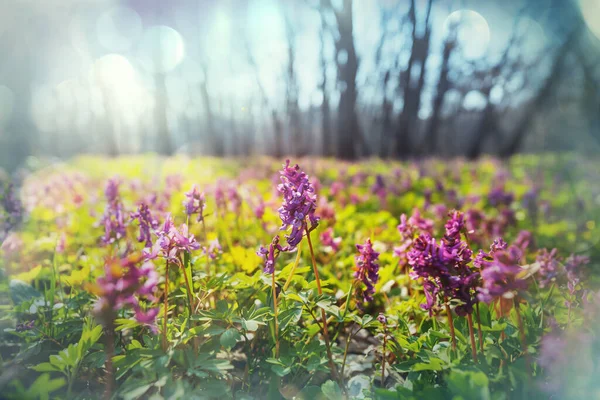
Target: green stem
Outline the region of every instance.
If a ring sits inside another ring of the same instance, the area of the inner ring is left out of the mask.
[[[275,278],[275,273],[273,270],[272,277],[272,292],[274,312],[274,319],[275,333],[276,345],[275,350],[276,348],[275,358],[279,359],[279,351],[280,347],[279,340],[279,336],[278,315],[277,298]]]
[[[329,361],[331,372],[333,376],[336,380],[340,381],[335,364],[333,360],[329,338],[327,323],[327,319],[325,311],[322,307],[321,311],[323,323],[323,334],[325,342],[327,354]],[[310,236],[310,232],[305,223],[305,230],[310,252],[313,269],[315,275],[315,279],[317,284],[318,294],[322,296],[322,289],[319,275],[317,265],[311,240]]]
[[[283,287],[283,288],[282,292],[286,291],[290,284],[294,275],[296,269],[299,264],[300,259],[301,255],[301,248],[302,248],[299,244],[297,251],[297,255],[293,266],[289,276],[288,277]]]
[[[476,313],[478,329],[478,336],[480,347],[480,348],[482,355],[484,354],[484,350],[482,333],[481,322],[480,312],[479,307],[479,303],[476,303]]]
[[[164,309],[163,332],[163,350],[166,351],[167,349],[167,328],[168,304],[169,282],[169,263],[170,262],[166,261],[166,267],[165,279],[164,300]]]

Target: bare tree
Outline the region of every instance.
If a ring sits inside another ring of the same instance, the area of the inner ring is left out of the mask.
[[[355,159],[358,155],[356,146],[358,141],[364,144],[361,132],[356,107],[358,93],[356,79],[359,63],[354,44],[353,31],[353,0],[342,0],[342,9],[337,9],[332,5],[331,0],[322,0],[321,5],[322,12],[329,11],[334,13],[337,27],[337,35],[334,39],[338,82],[340,90],[340,98],[338,107],[337,138],[337,155],[344,159]]]
[[[328,64],[325,53],[325,35],[327,32],[327,25],[323,13],[320,14],[321,19],[320,40],[320,65],[322,77],[319,87],[322,94],[322,102],[320,106],[321,114],[321,128],[322,154],[328,157],[334,155],[333,146],[333,134],[331,126],[331,113],[328,86],[327,71]]]
[[[305,151],[305,145],[302,137],[303,129],[298,101],[299,87],[295,70],[295,32],[288,14],[289,10],[285,10],[285,25],[287,44],[287,54],[288,54],[286,75],[286,108],[289,124],[289,129],[291,132],[291,149],[290,153],[296,156],[304,155]]]

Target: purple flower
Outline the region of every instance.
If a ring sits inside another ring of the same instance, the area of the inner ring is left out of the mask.
[[[204,247],[204,252],[212,259],[216,259],[221,252],[222,254],[222,247],[220,244],[218,239],[214,239],[209,241],[209,245],[208,248]]]
[[[386,316],[382,313],[380,313],[377,318],[377,319],[380,323],[385,325],[387,324],[387,320]]]
[[[311,229],[317,225],[318,219],[315,215],[317,197],[307,175],[300,168],[297,164],[291,168],[290,161],[286,159],[286,163],[280,173],[280,178],[282,183],[278,185],[277,189],[283,196],[283,201],[282,205],[278,210],[282,223],[281,230],[285,230],[292,226],[291,233],[286,238],[290,250],[294,249],[301,241],[307,224],[306,220],[307,216],[311,224]]]
[[[523,230],[518,233],[517,237],[513,243],[513,245],[517,247],[525,254],[526,250],[531,248],[534,246],[533,237],[530,231]]]
[[[270,245],[268,250],[262,245],[257,252],[257,254],[264,259],[264,265],[263,272],[269,274],[273,274],[275,270],[275,262],[279,252],[283,251],[282,247],[279,244],[279,237],[275,236],[272,241]]]
[[[230,185],[227,190],[227,196],[228,202],[231,208],[231,211],[236,214],[239,214],[241,208],[242,202],[242,198],[238,191],[236,187],[232,185]]]
[[[373,300],[373,295],[375,291],[374,285],[378,282],[379,276],[379,265],[377,264],[379,253],[374,251],[372,245],[371,240],[367,239],[363,245],[355,245],[359,253],[355,258],[356,259],[354,278],[363,283],[364,287],[361,291],[362,292],[363,302],[369,302]]]
[[[125,307],[132,307],[135,311],[135,317],[138,322],[148,326],[155,330],[155,318],[158,312],[158,308],[142,311],[139,301],[140,297],[152,301],[156,300],[153,293],[157,290],[158,276],[152,263],[146,262],[140,265],[142,257],[134,254],[121,259],[108,260],[104,265],[105,275],[97,279],[95,284],[89,286],[90,291],[99,296],[93,311],[99,319],[106,325],[112,324],[117,315],[118,311]]]
[[[21,332],[28,331],[34,329],[35,325],[35,320],[30,320],[32,321],[20,323],[16,325],[15,330],[17,332]]]
[[[8,184],[4,189],[3,193],[0,198],[0,243],[4,240],[8,234],[22,222],[24,212],[22,204],[20,199],[14,188],[14,184]]]
[[[468,264],[472,259],[472,252],[465,241],[461,237],[461,233],[464,229],[464,215],[454,211],[445,226],[446,233],[443,239],[439,242],[428,233],[422,234],[415,239],[407,256],[409,265],[413,268],[410,275],[414,279],[424,278],[423,286],[427,302],[420,306],[432,314],[432,309],[437,302],[439,295],[456,300],[460,303],[456,308],[457,315],[465,315],[471,313],[476,300],[476,290],[479,283],[479,273],[471,269]]]
[[[527,282],[519,276],[523,270],[520,265],[522,253],[520,249],[514,245],[504,250],[497,251],[486,259],[482,261],[482,270],[481,274],[483,281],[483,285],[479,290],[478,299],[487,303],[490,303],[497,298],[501,297],[506,298],[513,298],[518,292],[527,288]]]
[[[514,194],[510,192],[505,191],[504,187],[503,185],[497,186],[492,189],[488,194],[488,200],[491,206],[497,207],[503,205],[509,207],[514,200]]]
[[[171,231],[172,237],[174,242],[179,249],[190,253],[194,250],[198,250],[200,248],[200,244],[196,240],[194,235],[189,233],[189,228],[187,224],[182,224],[179,231],[172,227]]]
[[[197,222],[203,221],[204,216],[203,214],[205,206],[205,198],[204,193],[200,192],[196,185],[193,185],[190,191],[186,192],[185,195],[186,199],[182,202],[187,216],[190,217],[195,214],[197,214]]]
[[[169,261],[178,264],[180,260],[179,256],[181,252],[185,252],[189,253],[200,248],[200,244],[196,240],[194,235],[189,232],[189,228],[187,224],[182,224],[179,230],[174,226],[171,215],[168,214],[162,227],[155,231],[158,237],[154,244],[151,248],[147,248],[143,250],[144,257],[148,260],[152,260],[160,256]]]
[[[384,205],[386,201],[387,191],[386,185],[384,179],[382,175],[378,174],[377,176],[376,174],[376,179],[374,184],[371,188],[371,192],[379,197],[380,202],[383,206]]]
[[[536,261],[539,265],[539,273],[541,277],[540,282],[540,287],[544,288],[551,282],[555,281],[560,273],[559,268],[559,260],[557,254],[557,248],[550,251],[546,249],[541,249],[536,257]]]
[[[104,234],[102,237],[102,243],[106,245],[114,242],[126,236],[125,219],[123,207],[120,200],[119,189],[120,182],[115,178],[108,180],[105,189],[105,196],[107,203],[104,213],[100,221],[100,225],[104,226]]]
[[[330,247],[333,253],[337,253],[339,249],[342,239],[341,237],[333,237],[333,228],[330,227],[321,233],[320,238],[321,243],[325,246],[326,246]]]
[[[131,214],[131,220],[138,220],[139,224],[139,234],[137,238],[138,242],[144,242],[146,247],[152,247],[152,236],[151,231],[157,229],[159,224],[157,220],[153,217],[148,206],[144,203],[142,203],[138,206],[138,210],[136,212]]]

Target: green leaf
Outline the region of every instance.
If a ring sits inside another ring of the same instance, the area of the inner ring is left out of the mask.
[[[449,391],[457,397],[466,400],[490,400],[489,381],[486,375],[480,371],[465,371],[455,370],[450,373],[447,380]]]
[[[428,363],[418,363],[414,364],[412,371],[440,371],[444,369],[445,368],[444,363],[441,359],[437,358],[430,358]]]
[[[287,367],[280,365],[271,365],[271,370],[280,377],[283,377],[287,375],[292,371],[291,367]]]
[[[38,372],[61,372],[62,370],[58,365],[52,364],[48,362],[44,362],[30,368]]]
[[[302,314],[302,309],[298,307],[292,307],[292,308],[282,311],[279,316],[279,328],[282,332],[291,322],[292,325],[297,323],[300,319]]]
[[[321,387],[321,389],[323,393],[327,398],[329,400],[343,400],[343,395],[341,390],[338,384],[331,380],[327,380]]]
[[[9,287],[11,299],[15,305],[19,305],[22,303],[33,299],[42,297],[41,293],[34,288],[30,285],[24,282],[19,280],[13,279],[10,283]]]
[[[220,342],[223,347],[230,349],[234,347],[236,343],[240,340],[242,336],[238,330],[234,328],[229,328],[231,329],[228,329],[224,332],[223,333],[220,338]]]

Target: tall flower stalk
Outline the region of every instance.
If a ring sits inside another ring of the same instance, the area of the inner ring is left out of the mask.
[[[260,256],[264,258],[264,267],[263,272],[272,275],[272,292],[274,316],[275,338],[276,345],[275,348],[276,358],[279,358],[279,351],[280,347],[278,317],[277,296],[275,274],[275,266],[276,260],[282,248],[279,244],[279,237],[275,235],[268,249],[261,246],[257,253]]]
[[[318,294],[323,295],[320,277],[310,234],[316,227],[319,219],[315,214],[317,203],[317,196],[313,185],[305,172],[300,169],[299,165],[291,166],[287,159],[280,173],[280,179],[281,183],[277,186],[277,190],[283,197],[282,205],[278,210],[282,224],[280,230],[285,231],[292,229],[285,237],[287,245],[282,248],[278,243],[278,239],[273,239],[273,251],[262,248],[258,253],[266,259],[265,268],[266,270],[269,262],[274,267],[275,252],[287,252],[295,250],[305,235],[308,243]],[[321,308],[322,326],[322,331],[331,370],[333,377],[338,379],[337,371],[332,355],[325,310]],[[272,290],[275,292],[274,276],[272,282]],[[276,293],[273,292],[274,306],[276,301]]]

